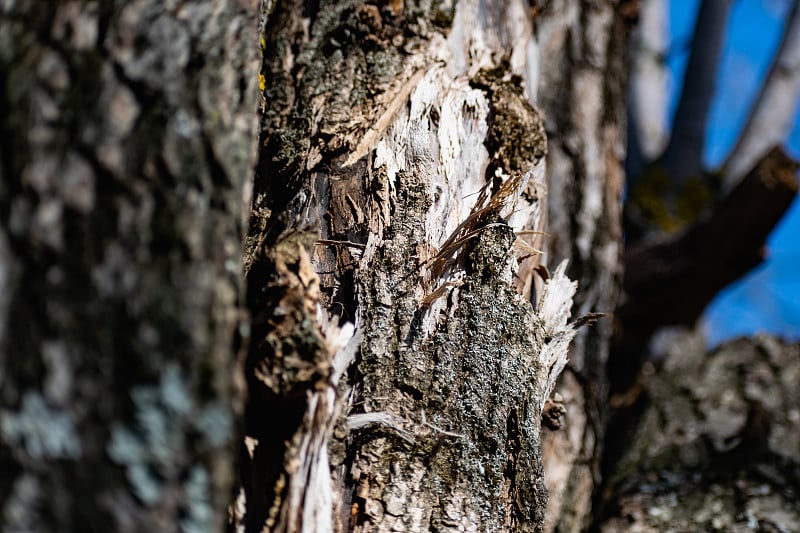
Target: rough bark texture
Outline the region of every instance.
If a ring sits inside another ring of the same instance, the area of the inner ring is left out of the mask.
[[[606,517],[600,530],[609,532],[712,531],[800,531],[800,507],[797,496],[800,488],[800,395],[796,384],[800,381],[800,346],[765,337],[732,341],[707,354],[702,335],[682,329],[662,330],[654,341],[657,358],[649,364],[642,390],[645,404],[640,424],[627,435],[628,447],[607,487],[605,513]]]
[[[231,487],[234,375],[240,274],[245,270],[251,322],[238,328],[248,392],[239,460],[239,486],[228,526],[240,531],[578,531],[587,527],[604,439],[610,320],[577,334],[569,315],[614,310],[618,290],[627,29],[638,2],[586,0],[525,4],[518,0],[393,0],[378,4],[355,0],[265,2],[233,0],[29,3],[10,0],[0,3],[0,523],[8,531],[219,531]],[[797,527],[798,513],[791,503],[798,486],[796,349],[762,340],[704,358],[695,344],[667,354],[664,377],[635,386],[641,420],[603,497],[612,530],[628,520],[644,530],[680,523],[683,528]],[[703,239],[737,222],[744,189],[699,230]],[[256,82],[263,94],[260,157],[251,198],[247,183],[254,160]],[[673,502],[691,502],[711,482],[708,506],[725,512],[677,516]],[[253,202],[243,264],[240,255],[243,197]],[[258,12],[261,16],[262,75],[255,70]],[[791,188],[757,190],[784,203],[794,184]],[[558,396],[550,397],[569,358]],[[666,419],[666,438],[651,431]],[[727,0],[706,3],[727,11]]]
[[[230,440],[234,434],[232,370],[241,270],[242,196],[254,162],[257,127],[257,2],[209,0],[186,3],[157,0],[32,2],[11,0],[0,4],[0,388],[0,529],[7,531],[220,531],[232,479]]]
[[[242,487],[235,525],[245,530],[300,531],[464,531],[541,530],[544,526],[545,496],[539,447],[541,412],[576,331],[568,323],[574,287],[559,266],[547,283],[536,277],[546,213],[545,138],[542,115],[531,102],[542,104],[554,129],[563,127],[552,185],[559,191],[553,211],[559,216],[557,259],[573,256],[572,241],[579,251],[575,271],[587,281],[579,306],[580,311],[613,310],[619,238],[620,148],[622,65],[606,58],[621,57],[620,18],[610,3],[582,2],[537,11],[538,36],[522,2],[463,1],[458,3],[392,2],[384,5],[332,1],[315,4],[276,4],[266,24],[264,71],[267,101],[248,252],[248,304],[253,313],[252,341],[247,366],[250,395],[242,460]],[[595,341],[583,338],[574,375],[600,374],[606,351],[599,349],[595,359],[582,357]],[[340,369],[354,343],[348,326],[330,326],[328,312],[355,324],[360,341],[353,365],[341,376]],[[584,519],[592,486],[591,465],[582,480],[580,519]],[[575,446],[595,452],[592,433]],[[595,408],[602,391],[586,392]],[[598,347],[608,339],[610,325],[604,325]],[[575,426],[586,420],[581,403]],[[565,459],[568,470],[578,452]],[[545,87],[547,100],[536,96]],[[570,94],[566,103],[555,94]]]
[[[624,102],[628,24],[635,13],[627,3],[585,2],[550,2],[538,25],[542,64],[538,101],[545,114],[548,139],[548,183],[549,187],[548,262],[555,263],[570,257],[570,274],[578,283],[574,315],[580,316],[593,311],[613,313],[620,281],[621,199],[624,177],[620,163],[624,158],[623,140],[625,131]],[[611,319],[601,319],[598,324],[579,333],[570,351],[570,361],[559,389],[567,410],[564,430],[543,432],[546,481],[550,496],[547,527],[563,531],[581,531],[590,519],[592,492],[597,482],[603,435],[603,411],[607,395],[605,371],[613,325]]]

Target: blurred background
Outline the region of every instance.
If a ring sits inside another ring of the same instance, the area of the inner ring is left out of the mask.
[[[772,233],[768,242],[764,263],[720,293],[705,311],[701,324],[712,347],[730,338],[764,332],[780,335],[791,340],[800,340],[800,201],[796,201]],[[733,145],[749,113],[780,42],[786,18],[794,0],[734,0],[721,59],[715,99],[710,114],[705,157],[706,164],[710,169],[720,165]],[[669,70],[670,118],[677,104],[699,4],[698,0],[663,1],[667,3],[668,15],[665,20],[668,39],[666,57]],[[793,158],[800,159],[800,113],[796,114],[792,131],[784,147]]]

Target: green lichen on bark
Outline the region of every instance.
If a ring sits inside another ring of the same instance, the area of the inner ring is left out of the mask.
[[[101,526],[124,531],[153,529],[158,524],[221,527],[231,478],[230,457],[233,349],[240,278],[241,204],[245,179],[253,164],[256,127],[256,23],[238,4],[202,0],[177,10],[162,2],[144,0],[125,4],[88,1],[43,3],[5,2],[0,9],[0,184],[0,264],[14,264],[13,276],[2,283],[7,306],[0,304],[0,330],[14,333],[0,339],[0,386],[3,390],[0,468],[9,475],[0,482],[0,529],[41,531],[90,530]],[[135,437],[110,454],[113,428],[124,428]],[[167,396],[151,402],[157,388]],[[42,421],[53,428],[42,433]]]
[[[453,527],[457,522],[474,520],[478,528],[532,530],[541,525],[546,496],[543,488],[539,442],[541,367],[534,361],[543,337],[531,307],[506,280],[514,262],[512,245],[516,237],[512,229],[499,222],[485,228],[468,247],[465,282],[452,297],[458,300],[453,312],[442,317],[435,333],[428,337],[418,328],[424,311],[413,296],[412,287],[418,283],[422,266],[406,259],[415,242],[427,203],[426,192],[413,176],[403,175],[398,181],[398,203],[384,241],[369,271],[362,272],[366,333],[357,373],[363,377],[361,393],[367,412],[387,412],[418,426],[412,447],[403,436],[383,427],[357,433],[351,448],[356,455],[353,473],[365,467],[363,462],[378,461],[374,469],[384,477],[371,481],[371,499],[391,501],[398,486],[414,487],[410,505],[433,509],[426,519],[433,529]],[[415,531],[414,512],[398,521],[405,527]],[[450,433],[444,434],[424,425],[419,413],[427,413],[427,422]],[[413,470],[423,463],[427,471],[422,479],[415,479]],[[449,506],[462,507],[463,515],[454,520]]]
[[[797,415],[800,396],[796,384],[800,375],[800,346],[765,336],[729,341],[708,354],[701,334],[682,329],[664,332],[659,370],[644,385],[646,394],[641,401],[642,416],[628,436],[628,448],[608,482],[606,493],[612,497],[599,509],[609,511],[599,531],[618,531],[621,527],[655,531],[673,528],[683,531],[715,530],[720,531],[795,531],[800,525],[800,510],[796,496],[800,481],[800,419]]]
[[[509,74],[509,70],[503,66],[493,69],[483,69],[471,81],[471,85],[486,91],[490,96],[491,115],[490,120],[490,128],[485,144],[492,157],[492,161],[487,169],[487,179],[495,178],[495,169],[499,168],[508,174],[523,173],[530,169],[542,158],[546,155],[546,135],[542,118],[524,94],[520,78]]]
[[[720,175],[710,174],[689,178],[677,182],[660,163],[655,162],[645,168],[641,176],[638,176],[631,190],[626,209],[630,210],[630,215],[638,230],[647,233],[675,233],[687,228],[705,216],[718,200],[718,195],[721,179]]]
[[[474,269],[459,295],[460,305],[454,319],[446,324],[449,343],[441,339],[443,349],[437,353],[436,373],[455,373],[455,382],[463,384],[461,390],[451,391],[442,418],[457,420],[456,428],[472,437],[466,441],[478,445],[453,446],[456,451],[450,459],[456,464],[466,465],[466,472],[476,476],[474,487],[484,486],[496,489],[480,498],[487,504],[487,509],[502,508],[509,502],[499,489],[508,490],[515,507],[513,524],[522,527],[531,526],[541,519],[545,497],[541,482],[542,477],[538,435],[540,414],[537,405],[535,384],[539,382],[542,369],[537,366],[534,352],[537,348],[536,327],[530,305],[519,297],[513,287],[498,281],[497,270],[507,258],[514,236],[510,228],[488,229],[470,253]],[[490,483],[482,485],[479,479],[488,475]]]

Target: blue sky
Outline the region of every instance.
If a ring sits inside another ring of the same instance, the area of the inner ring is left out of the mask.
[[[723,290],[706,310],[703,320],[709,343],[713,345],[733,337],[764,332],[779,334],[791,339],[800,339],[800,201],[796,201],[769,239],[767,260],[744,278]],[[720,164],[738,135],[780,40],[784,18],[789,5],[789,0],[735,0],[728,28],[728,35],[723,54],[714,106],[711,111],[705,159],[710,168]],[[688,54],[679,50],[690,42],[699,0],[673,0],[668,2],[672,49],[668,60],[673,73],[672,104],[674,109]],[[800,159],[800,115],[785,146],[791,155]]]

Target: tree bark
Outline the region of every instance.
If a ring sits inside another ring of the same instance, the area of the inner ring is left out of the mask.
[[[548,261],[556,263],[570,257],[570,273],[579,282],[573,313],[579,316],[595,311],[613,313],[620,283],[621,223],[621,195],[625,180],[621,163],[624,159],[626,63],[629,28],[636,16],[635,7],[624,2],[617,5],[603,2],[563,2],[550,4],[550,15],[539,22],[543,76],[539,80],[539,104],[545,111],[548,140],[548,180],[549,188]],[[592,493],[599,480],[599,459],[602,454],[607,390],[605,370],[613,326],[612,319],[602,319],[593,327],[580,330],[570,350],[570,360],[558,391],[565,402],[566,414],[563,431],[544,430],[543,450],[546,482],[549,494],[547,528],[562,531],[581,531],[590,522]]]
[[[777,148],[765,156],[745,178],[724,199],[710,215],[682,233],[664,236],[651,242],[627,247],[624,257],[626,272],[624,283],[625,297],[617,312],[618,334],[614,348],[615,356],[608,366],[612,392],[622,394],[634,383],[642,365],[652,355],[648,353],[648,342],[657,330],[665,326],[694,324],[717,293],[763,262],[765,247],[769,234],[795,201],[798,189],[796,174],[800,165]]]
[[[573,256],[572,270],[583,282],[576,311],[613,310],[618,274],[624,75],[625,21],[610,2],[573,2],[546,6],[530,19],[522,2],[476,1],[427,5],[410,2],[278,4],[269,15],[264,37],[266,102],[248,248],[248,305],[254,317],[247,366],[249,391],[239,497],[234,526],[241,530],[300,531],[537,531],[545,528],[545,483],[540,452],[542,411],[569,352],[573,359],[569,442],[552,445],[569,453],[553,462],[570,473],[582,454],[598,452],[599,425],[584,432],[587,419],[598,423],[610,324],[604,324],[567,352],[576,329],[568,323],[574,290],[561,260]],[[582,464],[554,487],[559,495],[569,490],[581,504],[570,512],[571,529],[586,521],[593,486],[594,464]],[[545,176],[546,128],[551,138],[551,172]],[[559,497],[551,523],[572,504]],[[549,278],[540,265],[555,267]],[[555,220],[545,225],[547,210]]]
[[[254,163],[257,126],[257,1],[207,0],[189,3],[140,0],[129,2],[31,2],[11,0],[0,6],[0,349],[0,529],[7,531],[218,531],[223,527],[232,474],[234,334],[238,323],[245,183]]]
[[[0,5],[0,464],[0,527],[8,531],[221,530],[232,494],[227,526],[236,531],[579,531],[588,527],[605,436],[610,319],[578,331],[598,311],[613,312],[620,283],[621,201],[627,35],[639,3],[585,0],[542,3],[501,0],[355,2],[348,0],[266,2],[235,0],[25,3],[11,0]],[[764,471],[765,457],[796,468],[796,450],[774,447],[783,434],[796,434],[795,416],[773,439],[773,404],[794,398],[776,370],[797,354],[775,355],[766,371],[756,358],[766,345],[739,359],[762,373],[745,377],[731,427],[709,426],[701,438],[758,457],[739,484],[746,489]],[[647,485],[623,472],[595,502],[615,502],[641,515],[641,501],[629,487]],[[691,247],[735,222],[745,189],[704,225],[695,226]],[[234,412],[242,416],[237,493],[232,493]],[[714,377],[736,370],[713,358],[686,371]],[[726,422],[715,398],[694,398],[706,420]],[[254,183],[249,184],[255,156],[257,84],[262,91],[261,135]],[[781,391],[779,400],[752,387],[766,375]],[[632,453],[654,449],[642,425]],[[760,187],[759,194],[786,199],[795,189]],[[797,485],[795,474],[779,477],[779,486]],[[256,69],[259,31],[263,56],[261,74]],[[757,238],[774,218],[766,209]],[[711,449],[692,442],[690,454]],[[247,202],[250,230],[243,235]]]
[[[684,531],[794,531],[800,529],[800,509],[796,496],[800,480],[800,428],[798,382],[800,378],[800,346],[766,336],[731,341],[708,353],[702,334],[682,328],[661,331],[655,344],[657,358],[649,364],[642,386],[643,405],[641,420],[627,435],[627,448],[606,487],[604,511],[599,531],[663,531],[669,529]]]

